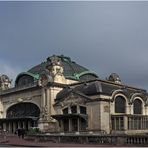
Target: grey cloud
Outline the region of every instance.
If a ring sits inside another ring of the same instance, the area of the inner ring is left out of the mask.
[[[49,56],[53,54],[63,54],[70,57],[78,63],[96,72],[103,79],[109,76],[113,71],[119,74],[123,82],[127,84],[148,89],[148,84],[147,80],[148,70],[147,66],[148,60],[147,56],[148,50],[148,2],[118,2],[67,2],[29,2],[0,2],[0,58],[6,61],[11,61],[11,64],[21,67],[22,72],[41,62]],[[1,69],[1,73],[6,71]]]

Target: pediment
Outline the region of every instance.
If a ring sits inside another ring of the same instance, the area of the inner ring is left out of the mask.
[[[88,100],[84,97],[80,95],[73,92],[71,92],[68,96],[64,98],[59,102],[61,106],[77,105],[78,104],[85,104],[87,101]]]

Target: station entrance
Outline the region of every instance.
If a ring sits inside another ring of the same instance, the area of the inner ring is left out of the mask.
[[[1,118],[0,121],[0,129],[3,130],[8,131],[10,133],[14,133],[18,128],[22,128],[26,130],[27,130],[32,127],[37,127],[38,119],[39,121],[40,110],[38,106],[32,103],[26,102],[22,103],[19,103],[12,106],[8,108],[7,112],[6,113],[6,118]]]

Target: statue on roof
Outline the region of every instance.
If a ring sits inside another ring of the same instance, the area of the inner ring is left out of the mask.
[[[64,69],[62,63],[61,58],[58,56],[53,55],[53,56],[47,58],[47,65],[45,66],[45,70],[48,76],[49,75],[51,76],[53,81],[56,82],[60,82],[60,83],[64,82],[65,84],[64,80],[65,82],[65,78],[63,72],[64,74]]]
[[[51,63],[49,64],[53,66],[57,65],[61,66],[61,60],[58,56],[54,55],[52,56],[47,58],[47,61]]]
[[[53,56],[47,58],[46,72],[47,71],[49,71],[50,75],[54,77],[54,76],[59,74],[59,75],[63,74],[63,68],[61,60],[58,56],[53,55]]]
[[[0,90],[5,90],[10,88],[12,80],[10,80],[10,78],[6,75],[1,75],[0,78]]]

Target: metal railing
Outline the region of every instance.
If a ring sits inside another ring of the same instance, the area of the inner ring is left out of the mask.
[[[148,128],[148,116],[146,115],[112,115],[111,118],[112,126],[112,130],[121,130],[119,131],[124,130],[147,130]]]

